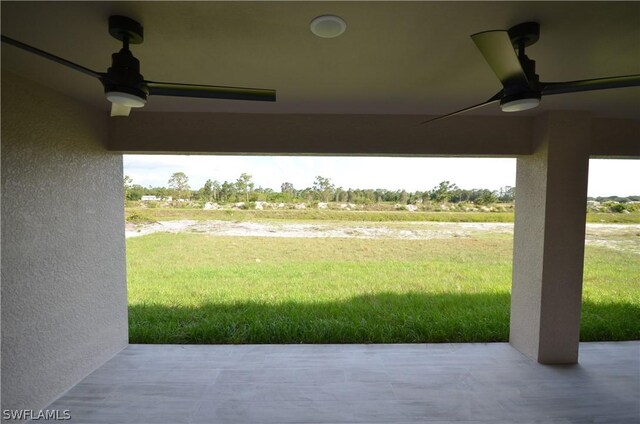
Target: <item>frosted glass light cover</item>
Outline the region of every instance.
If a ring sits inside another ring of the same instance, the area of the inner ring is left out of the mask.
[[[106,93],[106,98],[112,103],[124,106],[137,108],[142,107],[146,104],[146,100],[137,96],[128,93],[122,92],[112,91]]]
[[[337,16],[331,15],[322,15],[324,16],[319,16],[313,19],[310,25],[311,32],[319,37],[326,38],[335,38],[345,32],[347,25],[343,19]]]
[[[534,108],[538,106],[540,102],[540,100],[536,98],[525,98],[519,99],[500,105],[503,112],[518,112],[523,111]]]
[[[117,103],[112,103],[110,116],[112,117],[117,116],[129,116],[131,109],[131,107],[121,105]]]

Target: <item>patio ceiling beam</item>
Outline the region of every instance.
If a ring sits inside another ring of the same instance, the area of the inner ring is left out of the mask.
[[[640,119],[626,119],[602,118],[591,120],[591,137],[590,156],[597,158],[631,158],[640,159]]]
[[[126,119],[110,119],[109,149],[126,153],[196,153],[219,154],[285,154],[419,156],[513,156],[531,154],[531,120],[524,117],[459,117],[426,125],[419,125],[426,117],[407,115],[384,115],[232,114],[185,113],[138,113]]]
[[[513,157],[533,154],[532,136],[535,117],[511,116],[462,116],[425,125],[419,125],[426,117],[414,115],[247,114],[138,112],[127,118],[109,119],[109,150],[127,153],[246,154],[360,155],[403,156],[474,156]],[[640,158],[640,120],[596,118],[591,120],[590,155],[597,157]]]

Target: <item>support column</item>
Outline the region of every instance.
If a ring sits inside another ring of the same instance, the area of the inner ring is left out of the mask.
[[[577,363],[579,338],[585,234],[586,206],[590,136],[590,114],[583,112],[550,112],[536,119],[533,138],[534,154],[517,158],[516,197],[510,330],[510,343],[518,350],[541,363],[552,364],[564,364]]]

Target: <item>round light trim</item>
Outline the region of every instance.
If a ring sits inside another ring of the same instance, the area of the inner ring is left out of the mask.
[[[129,93],[115,91],[111,91],[106,93],[106,97],[108,101],[115,104],[128,107],[135,108],[143,107],[146,103],[146,100],[144,99]]]
[[[540,99],[536,98],[523,98],[521,99],[517,99],[501,104],[501,108],[503,112],[518,112],[528,110],[536,107],[540,104]]]
[[[339,36],[345,32],[347,25],[343,19],[334,15],[323,15],[315,18],[311,21],[310,28],[312,33],[321,38],[334,38]]]

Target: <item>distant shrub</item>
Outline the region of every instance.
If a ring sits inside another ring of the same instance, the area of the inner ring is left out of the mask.
[[[435,209],[433,203],[429,202],[424,202],[423,205],[423,210],[426,211],[433,211]]]
[[[613,204],[609,206],[609,209],[613,212],[617,213],[621,213],[626,210],[625,205],[620,203],[616,203],[618,204]]]
[[[142,213],[138,212],[133,212],[131,213],[126,215],[126,222],[128,222],[136,224],[147,223],[151,223],[156,222],[154,219]]]
[[[627,213],[634,212],[640,209],[637,204],[633,203],[624,203],[612,202],[608,202],[606,205],[610,212],[619,213]]]

